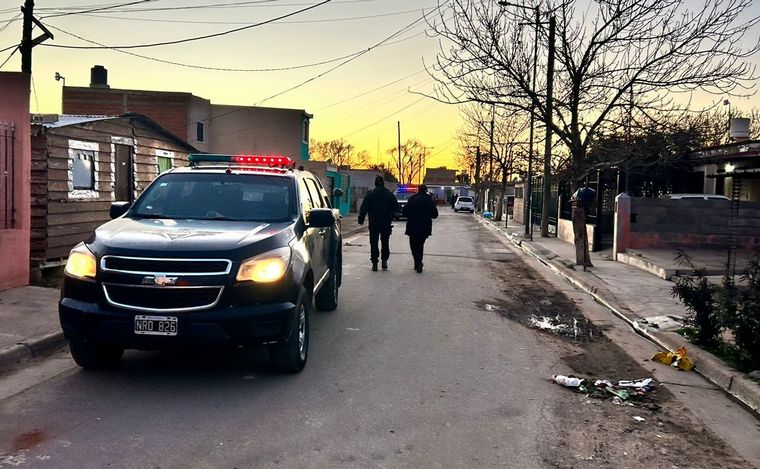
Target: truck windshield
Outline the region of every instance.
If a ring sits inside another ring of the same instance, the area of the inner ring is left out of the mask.
[[[133,218],[152,218],[278,222],[288,221],[294,217],[295,200],[292,179],[279,176],[240,174],[199,173],[171,173],[163,176],[153,183],[137,200],[130,214]]]

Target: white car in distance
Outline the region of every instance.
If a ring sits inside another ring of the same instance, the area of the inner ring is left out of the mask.
[[[466,196],[461,196],[457,198],[457,199],[454,205],[455,212],[465,211],[469,211],[471,213],[475,213],[475,205],[472,197]]]

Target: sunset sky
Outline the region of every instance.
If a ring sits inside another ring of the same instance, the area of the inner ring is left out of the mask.
[[[219,104],[256,105],[304,109],[313,114],[312,137],[319,140],[343,138],[382,162],[388,159],[386,150],[396,145],[396,122],[401,121],[402,140],[415,137],[431,148],[430,166],[453,165],[459,116],[456,106],[441,104],[419,94],[432,91],[433,81],[424,66],[432,63],[439,48],[437,38],[427,37],[423,13],[434,19],[436,0],[335,0],[310,10],[272,23],[219,37],[174,45],[134,49],[128,52],[193,66],[187,67],[136,57],[115,50],[76,50],[39,46],[34,49],[32,112],[59,113],[62,82],[54,80],[56,71],[63,75],[68,86],[88,86],[90,66],[97,64],[108,68],[110,86],[116,88],[190,92]],[[63,16],[74,7],[94,9],[124,3],[113,0],[36,0],[35,10],[56,36],[45,44],[86,45],[88,40],[110,46],[153,43],[215,33],[271,19],[318,4],[320,0],[153,0],[96,12]],[[14,21],[24,0],[3,0],[0,4],[0,50],[17,43],[21,35],[21,20]],[[758,98],[731,100],[735,108],[760,106]],[[17,53],[2,70],[20,70],[20,57]],[[258,70],[254,71],[206,70],[197,67]],[[366,53],[347,61],[352,54],[369,49]],[[0,62],[4,61],[9,51],[1,53]],[[291,70],[259,71],[283,67]]]

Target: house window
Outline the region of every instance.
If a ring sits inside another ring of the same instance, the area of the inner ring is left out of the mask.
[[[201,142],[205,142],[205,124],[206,123],[198,121],[196,125],[196,141]]]
[[[303,122],[302,131],[302,143],[307,144],[309,141],[309,120],[308,118],[304,118]]]
[[[94,190],[95,186],[94,159],[94,152],[88,151],[77,151],[73,156],[72,175],[73,185],[73,189],[78,190]]]
[[[173,161],[172,158],[163,156],[157,156],[157,173],[160,174],[168,170],[172,169],[173,165]]]

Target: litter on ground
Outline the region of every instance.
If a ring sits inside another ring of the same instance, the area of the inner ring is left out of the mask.
[[[681,346],[676,351],[659,352],[652,356],[650,360],[669,365],[680,370],[689,371],[694,368],[694,364],[688,356],[685,347]]]
[[[559,375],[553,375],[552,381],[562,386],[584,394],[588,397],[599,399],[612,399],[612,402],[617,405],[633,405],[631,402],[647,403],[652,401],[652,396],[656,391],[656,382],[651,378],[631,380],[620,380],[615,382],[605,379],[598,379]]]

